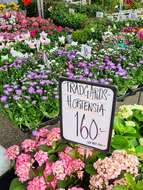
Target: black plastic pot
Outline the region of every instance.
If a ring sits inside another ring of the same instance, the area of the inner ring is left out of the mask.
[[[3,190],[1,189],[5,190],[9,190],[9,189],[11,182],[16,176],[14,172],[15,172],[14,169],[12,169],[10,170],[2,176],[0,178],[0,189]]]
[[[56,125],[59,121],[59,116],[55,117],[57,118],[50,119],[45,117],[46,118],[43,118],[42,122],[43,121],[40,125],[40,127],[43,127],[49,125]]]
[[[125,95],[117,97],[117,101],[119,102],[123,102],[125,99],[127,97],[135,95],[137,92],[142,92],[143,91],[143,87],[141,86],[133,90],[128,90],[128,91]]]
[[[55,118],[51,119],[44,117],[41,124],[40,123],[39,128],[44,127],[48,125],[56,125],[59,121],[59,116],[58,116]],[[23,133],[30,133],[31,135],[32,131],[32,130],[26,126],[25,125],[21,125],[21,127],[20,128]]]

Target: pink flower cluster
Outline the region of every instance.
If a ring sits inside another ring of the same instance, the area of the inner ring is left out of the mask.
[[[6,154],[10,160],[15,160],[19,154],[20,153],[20,149],[18,145],[14,145],[10,147],[6,150]]]
[[[84,156],[74,157],[72,156],[72,152],[76,150],[78,154],[78,146],[74,149],[69,146],[63,146],[63,151],[57,151],[54,155],[55,147],[60,145],[61,141],[60,136],[60,128],[54,128],[50,130],[46,128],[42,128],[33,132],[34,139],[27,139],[22,142],[21,147],[21,155],[19,151],[19,147],[15,145],[7,149],[6,153],[10,159],[15,160],[16,166],[16,174],[21,182],[27,182],[27,190],[45,190],[49,188],[56,190],[59,180],[66,180],[72,176],[76,176],[77,179],[82,180],[85,164],[80,158]],[[82,188],[74,187],[67,190],[83,190]],[[50,158],[51,156],[55,156],[57,160],[53,161]],[[39,169],[42,173],[42,176],[38,177]],[[53,176],[50,180],[46,180],[49,176]],[[32,176],[29,174],[34,174]]]
[[[122,174],[120,173],[125,172],[133,174],[135,176],[139,175],[138,174],[138,170],[139,162],[137,157],[133,155],[128,154],[126,151],[120,150],[122,151],[117,150],[115,151],[114,151],[110,157],[106,157],[104,160],[100,160],[100,159],[94,163],[94,167],[97,173],[97,174],[91,177],[90,182],[90,189],[92,190],[96,189],[103,190],[106,186],[106,190],[112,190],[113,186],[116,184],[122,184],[122,186],[125,182],[125,180],[121,179],[121,180],[117,178]],[[114,182],[111,184],[109,184],[110,179],[111,180]]]
[[[140,40],[143,40],[143,29],[140,29],[137,34],[137,35]]]
[[[51,146],[52,146],[53,143],[59,140],[60,140],[60,130],[59,128],[55,128],[50,131],[48,129],[48,131],[45,129],[40,129],[38,133],[37,131],[37,134],[34,135],[37,137],[38,141],[38,146],[46,144],[46,145]],[[42,138],[39,138],[40,137]]]
[[[84,164],[80,159],[74,159],[67,154],[63,152],[62,152],[60,153],[59,154],[59,158],[61,159],[52,164],[52,169],[53,173],[59,181],[60,180],[64,180],[66,176],[69,176],[73,174],[71,173],[75,173],[83,170],[85,165]],[[82,178],[82,177],[83,176],[79,177]]]
[[[27,188],[27,190],[45,190],[46,188],[46,183],[44,178],[42,177],[35,177],[35,179],[34,177],[32,181],[29,181]]]
[[[35,141],[30,139],[27,139],[23,141],[22,144],[22,148],[23,148],[25,152],[32,152],[36,147],[36,142]]]
[[[9,39],[11,40],[15,38],[15,36],[20,35],[20,34],[29,32],[32,38],[33,38],[37,35],[36,34],[42,31],[46,31],[48,35],[51,35],[55,33],[59,33],[67,30],[64,30],[61,26],[57,26],[53,24],[50,20],[51,19],[43,19],[40,17],[27,17],[23,14],[20,12],[12,12],[6,13],[8,12],[4,13],[1,19],[2,19],[2,21],[0,27],[1,36],[2,36],[8,40]]]
[[[48,154],[47,153],[42,151],[41,149],[40,151],[36,152],[36,154],[34,156],[35,160],[38,162],[39,166],[43,166],[41,165],[44,164],[48,159]]]
[[[20,181],[23,182],[27,181],[29,178],[30,169],[32,165],[32,163],[31,156],[27,154],[25,154],[21,153],[23,154],[19,155],[16,161],[16,172],[15,172],[19,178]]]
[[[72,188],[68,188],[68,190],[85,190],[83,188],[79,187],[70,187]],[[58,189],[56,190],[66,190],[62,188]]]

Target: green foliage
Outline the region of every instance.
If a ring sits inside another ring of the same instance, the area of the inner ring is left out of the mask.
[[[113,190],[128,190],[126,186],[122,185],[119,185],[115,187],[114,186]]]
[[[78,41],[80,43],[85,43],[89,40],[93,39],[97,39],[98,41],[102,41],[102,36],[103,32],[105,32],[107,28],[107,20],[103,19],[99,19],[101,20],[97,20],[92,23],[87,24],[87,25],[88,26],[83,29],[77,30],[72,33],[72,36],[74,41]]]
[[[25,188],[24,184],[21,183],[18,179],[19,178],[14,178],[11,183],[9,190],[26,190],[26,186]]]
[[[72,37],[74,41],[78,41],[80,43],[85,43],[92,38],[92,32],[90,28],[85,28],[83,29],[74,31],[72,34]]]
[[[115,149],[128,149],[129,148],[129,144],[127,139],[124,137],[119,135],[115,135],[112,139],[112,147]]]
[[[103,11],[101,7],[101,6],[98,5],[94,3],[95,4],[87,5],[83,5],[74,7],[75,11],[81,13],[88,15],[90,17],[96,17],[96,12],[99,11]]]
[[[87,18],[87,16],[83,14],[79,13],[69,13],[69,12],[68,8],[63,5],[58,5],[60,6],[57,6],[52,10],[51,17],[55,23],[55,24],[60,25],[64,27],[67,27],[75,29],[83,28],[85,25]]]

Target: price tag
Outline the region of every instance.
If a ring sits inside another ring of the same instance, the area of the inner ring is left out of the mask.
[[[128,16],[129,19],[137,19],[138,17],[136,12],[134,11],[130,11],[129,15]]]
[[[69,13],[74,14],[75,12],[75,10],[71,8],[69,8]]]
[[[118,17],[118,21],[122,21],[127,19],[128,17],[127,16],[123,14],[119,14]]]
[[[81,48],[81,55],[86,58],[90,58],[91,57],[91,53],[92,49],[90,46],[86,45],[82,45]]]
[[[104,14],[103,12],[96,12],[96,17],[99,18],[103,18]]]
[[[83,145],[95,148],[103,151],[107,151],[109,150],[112,133],[112,128],[114,116],[115,109],[116,95],[116,90],[114,87],[105,85],[97,84],[89,82],[75,80],[62,78],[60,80],[60,98],[61,120],[61,124],[62,138],[69,141]]]

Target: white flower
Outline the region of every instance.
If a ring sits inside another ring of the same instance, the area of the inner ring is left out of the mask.
[[[4,37],[2,36],[0,36],[0,42],[4,41]]]
[[[55,52],[58,48],[58,46],[56,46],[50,50],[50,53]]]
[[[31,49],[35,49],[35,42],[30,41],[26,43],[28,44],[28,45]]]
[[[71,46],[77,46],[78,44],[78,42],[72,41],[71,44]]]
[[[40,34],[40,37],[45,38],[47,38],[47,32],[46,34],[43,30]]]
[[[17,51],[16,51],[12,48],[10,51],[11,55],[14,57],[23,57],[23,54],[21,52]]]
[[[9,59],[8,55],[4,55],[6,56],[1,56],[1,60],[4,61]]]
[[[65,38],[66,37],[62,36],[58,38],[60,43],[63,44],[65,44]]]

